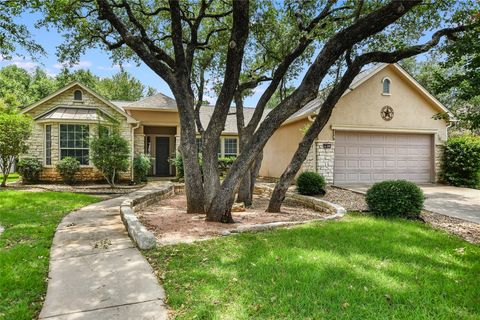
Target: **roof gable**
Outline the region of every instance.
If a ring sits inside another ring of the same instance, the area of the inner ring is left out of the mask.
[[[55,98],[69,90],[70,90],[76,87],[91,95],[120,114],[126,118],[128,123],[137,123],[137,121],[129,115],[122,109],[97,93],[90,89],[86,86],[77,81],[74,81],[62,88],[34,103],[29,106],[21,111],[23,113],[27,113]]]
[[[412,76],[398,64],[390,64],[380,63],[360,73],[353,81],[348,90],[346,90],[342,96],[343,97],[347,95],[354,90],[358,88],[377,74],[389,66],[404,80],[408,83],[419,93],[440,111],[447,113],[450,119],[453,121],[454,117],[449,110],[430,93]],[[294,122],[308,117],[318,112],[318,110],[321,106],[327,94],[326,89],[320,92],[318,97],[308,103],[302,108],[291,116],[284,124]]]

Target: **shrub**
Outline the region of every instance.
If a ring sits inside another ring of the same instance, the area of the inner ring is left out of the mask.
[[[120,172],[128,170],[129,166],[130,151],[127,140],[122,137],[117,126],[113,124],[109,129],[103,125],[99,125],[96,133],[90,140],[91,159],[96,168],[101,172],[111,187],[114,187]]]
[[[391,181],[385,181],[374,184],[367,192],[366,199],[370,211],[375,215],[385,217],[394,217],[417,218],[419,215],[423,207],[424,195],[422,191],[418,186],[411,182],[403,180],[393,180]]]
[[[469,135],[460,136],[451,138],[447,141],[444,156],[442,178],[445,182],[456,186],[479,187],[480,185],[480,137]]]
[[[134,182],[137,183],[145,182],[147,181],[147,177],[151,167],[151,158],[149,155],[143,154],[138,154],[134,159],[133,165],[134,171]]]
[[[34,158],[23,158],[25,159],[21,159],[18,163],[18,171],[22,178],[23,183],[35,183],[39,181],[40,175],[41,172],[43,168],[42,164],[38,159]]]
[[[321,195],[325,194],[325,184],[326,186],[325,180],[322,176],[315,172],[304,172],[299,175],[296,182],[298,192],[303,195],[317,195],[321,194]]]
[[[174,159],[173,157],[170,161],[173,166],[175,166],[176,170],[176,177],[180,179],[184,177],[184,172],[183,159],[181,155],[181,154],[178,153]]]
[[[218,159],[219,171],[221,176],[225,176],[228,171],[233,163],[236,159],[237,158],[230,156],[232,157],[219,157]]]
[[[80,163],[76,158],[70,157],[66,157],[61,160],[60,160],[56,166],[58,172],[62,178],[63,181],[67,184],[74,184],[75,182],[75,174],[80,171]]]

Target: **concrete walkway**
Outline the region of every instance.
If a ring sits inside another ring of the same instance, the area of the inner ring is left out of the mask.
[[[480,190],[467,188],[463,188],[437,184],[418,185],[423,191],[425,195],[425,199],[424,208],[429,211],[453,217],[480,224]],[[351,185],[341,185],[340,187],[362,193],[366,193],[371,185],[367,184],[353,184]]]
[[[120,197],[87,206],[66,216],[57,229],[51,251],[50,270],[46,300],[39,318],[60,320],[75,319],[167,319],[167,309],[164,303],[165,294],[163,289],[158,283],[149,264],[130,240],[120,219],[119,206],[126,197]]]

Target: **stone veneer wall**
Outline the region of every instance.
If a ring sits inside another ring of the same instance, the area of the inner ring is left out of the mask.
[[[143,134],[135,134],[134,137],[134,154],[136,155],[141,154],[145,152],[145,135]]]
[[[315,141],[312,145],[306,159],[303,164],[302,171],[311,171],[316,172],[323,176],[327,183],[333,183],[334,156],[334,141]],[[330,144],[331,148],[327,149],[323,148],[323,144]]]
[[[31,157],[39,159],[45,167],[40,178],[45,181],[59,181],[61,178],[56,171],[55,165],[58,163],[60,151],[59,148],[59,124],[64,122],[55,121],[50,122],[40,123],[34,122],[32,134],[28,141],[29,149],[27,153],[22,155],[20,158]],[[107,114],[119,116],[120,124],[120,129],[122,137],[126,139],[131,147],[131,125],[127,123],[126,118],[118,114],[117,110],[110,107],[94,96],[77,87],[73,87],[38,106],[26,113],[35,118],[53,109],[58,106],[83,107],[94,107],[104,110]],[[45,125],[52,125],[52,166],[45,166]],[[99,180],[103,179],[101,173],[92,166],[82,167],[78,175],[78,181]],[[83,94],[83,102],[77,102],[73,100],[73,92],[78,89],[82,90]],[[121,179],[130,179],[130,169],[126,172],[121,174]],[[90,123],[90,134],[94,133],[97,125]],[[67,119],[64,123],[68,123]]]
[[[444,145],[435,145],[435,149],[434,153],[435,159],[434,165],[435,175],[435,182],[440,182],[441,180],[441,173],[443,169],[443,162],[445,147]]]
[[[317,172],[325,178],[326,182],[330,184],[333,183],[334,169],[334,148],[335,146],[334,141],[316,141],[316,148],[317,152],[316,154]],[[331,145],[331,148],[324,148],[322,145],[327,144]]]

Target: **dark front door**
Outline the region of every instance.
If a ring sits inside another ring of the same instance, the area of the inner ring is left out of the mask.
[[[156,137],[156,154],[155,158],[156,168],[156,176],[169,176],[170,174],[169,153],[170,148],[169,147],[169,137]]]

